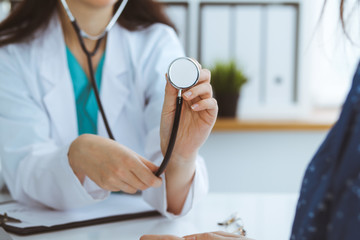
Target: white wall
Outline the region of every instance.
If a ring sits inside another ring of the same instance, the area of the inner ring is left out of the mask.
[[[229,0],[225,1],[207,0],[161,0],[168,3],[177,2],[188,3],[189,14],[188,37],[188,54],[193,57],[200,58],[205,66],[211,65],[214,59],[227,59],[235,57],[250,78],[250,82],[244,88],[238,110],[240,118],[267,118],[294,119],[311,117],[314,109],[321,108],[339,108],[344,100],[349,89],[355,68],[360,58],[360,18],[359,7],[353,8],[358,0],[347,0],[348,4],[345,10],[345,17],[348,21],[348,29],[351,37],[358,45],[351,45],[343,34],[339,18],[339,0],[328,1],[322,20],[318,25],[324,1],[304,0],[266,0],[262,1],[250,0]],[[296,26],[292,6],[280,4],[286,2],[300,5],[298,72],[299,87],[298,91],[299,101],[293,105],[290,101],[293,77],[292,61],[294,56],[293,47],[295,39],[293,33]],[[205,7],[202,18],[203,22],[203,28],[198,28],[198,24],[200,9],[198,4],[239,3],[245,4],[234,7],[213,5]],[[262,39],[266,39],[268,45],[266,53],[262,47]],[[255,3],[275,4],[267,9]],[[265,35],[261,32],[265,22],[268,28]],[[198,44],[199,40],[202,51],[198,57]],[[276,79],[281,79],[283,84],[276,84]],[[260,55],[265,53],[266,60]],[[234,18],[230,16],[235,13]],[[264,102],[259,103],[259,99]]]
[[[216,192],[298,192],[305,169],[326,135],[326,131],[317,131],[303,132],[290,131],[286,132],[213,132],[201,150],[201,154],[205,157],[210,175],[210,190]],[[265,119],[274,114],[281,118],[289,118],[294,111],[301,114],[294,115],[300,118],[307,118],[315,108],[339,108],[345,97],[350,85],[355,66],[360,57],[360,50],[355,46],[350,46],[343,34],[339,24],[339,1],[329,1],[321,23],[318,26],[323,1],[305,0],[292,1],[300,4],[299,70],[299,97],[302,105],[292,109],[288,108],[288,114],[276,113],[276,109],[269,114],[261,114],[260,110],[258,116]],[[243,30],[247,27],[249,34],[245,34],[245,39],[238,35],[236,39],[241,39],[247,49],[240,51],[240,56],[248,60],[243,63],[245,69],[256,78],[261,78],[261,73],[254,62],[257,62],[256,55],[262,50],[258,47],[260,35],[258,29],[260,14],[259,8],[249,6],[242,14],[237,16],[248,18],[247,22],[242,19],[237,24],[243,24]],[[217,48],[219,42],[232,43],[220,32],[215,32],[205,44],[209,48]],[[251,101],[257,101],[250,89],[257,89],[259,85],[251,83],[245,87],[247,97],[240,105],[240,110],[250,105]],[[220,7],[209,10],[218,12],[219,17],[214,20],[219,24],[228,21],[222,15],[226,10]],[[197,14],[194,2],[223,2],[221,1],[209,1],[189,0],[190,6],[193,14]],[[190,45],[190,54],[196,53],[196,44],[194,35]],[[352,36],[360,35],[355,30],[360,28],[354,24],[352,28]],[[226,50],[221,57],[229,57],[230,53]],[[197,19],[198,16],[190,15],[191,20]],[[228,2],[246,2],[241,0],[227,1]],[[209,29],[217,24],[208,24]],[[360,23],[360,21],[353,18],[354,23]],[[269,0],[264,2],[282,2]],[[333,122],[333,116],[327,120]],[[207,29],[197,29],[201,32]],[[222,32],[229,31],[222,28]],[[253,3],[258,1],[245,1]],[[353,15],[360,17],[359,13]],[[245,116],[240,112],[240,117]]]
[[[311,107],[324,108],[332,108],[341,106],[350,87],[354,72],[360,57],[360,7],[353,4],[358,0],[347,0],[348,3],[345,9],[345,16],[349,33],[355,43],[354,46],[345,36],[339,20],[339,0],[333,1],[328,1],[323,15],[320,22],[319,21],[324,1],[302,0],[302,9],[301,50],[300,54],[301,58],[301,79],[305,84],[305,93]],[[353,13],[348,15],[349,11]]]
[[[326,132],[322,131],[310,131],[306,132],[292,131],[276,131],[262,132],[243,131],[239,132],[213,132],[210,137],[202,148],[200,152],[205,159],[208,167],[210,183],[210,192],[290,192],[294,193],[299,191],[302,178],[307,165],[325,137]]]

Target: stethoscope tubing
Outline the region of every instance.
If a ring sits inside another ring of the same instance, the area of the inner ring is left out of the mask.
[[[181,96],[181,90],[179,90],[179,95],[176,100],[176,107],[172,130],[167,149],[166,153],[162,162],[159,168],[155,174],[158,177],[163,173],[167,166],[170,160],[175,144],[178,130],[180,121],[182,106],[183,100]]]
[[[94,75],[94,71],[93,69],[91,57],[93,57],[89,54],[85,54],[87,55],[87,60],[89,67],[90,78],[92,86],[93,87],[97,103],[98,103],[98,107],[102,117],[107,132],[110,139],[115,140],[114,136],[112,132],[108,121],[100,98],[99,92]],[[99,39],[98,41],[100,41]]]
[[[94,91],[99,110],[101,114],[107,132],[110,139],[115,140],[114,136],[112,132],[105,113],[100,97],[99,92],[94,75],[94,70],[92,64],[92,56],[94,56],[99,48],[101,42],[104,38],[100,38],[97,42],[95,47],[93,51],[89,52],[86,47],[82,37],[80,33],[80,29],[75,21],[72,24],[74,28],[80,43],[81,47],[87,58],[87,63],[89,68],[90,82]],[[164,172],[170,160],[175,144],[181,116],[182,104],[183,100],[181,96],[181,90],[177,90],[179,91],[176,101],[176,107],[174,119],[173,126],[168,145],[164,158],[159,168],[155,174],[158,177]]]
[[[120,15],[122,11],[126,4],[127,0],[124,0],[116,13],[118,16],[113,18],[106,28],[104,32],[100,35],[94,37],[90,37],[84,34],[78,25],[75,19],[71,13],[67,5],[65,0],[62,0],[63,4],[78,38],[82,49],[85,54],[87,58],[87,62],[89,70],[90,79],[90,83],[94,91],[99,110],[101,114],[106,130],[110,139],[115,140],[114,136],[112,132],[108,121],[101,101],[99,92],[98,87],[96,83],[94,71],[91,58],[95,55],[99,48],[102,41],[116,20]],[[169,141],[168,147],[163,160],[159,168],[155,174],[158,177],[164,172],[170,160],[175,144],[180,121],[183,100],[181,94],[182,90],[180,88],[178,94],[176,101],[176,107],[172,130]],[[90,52],[86,47],[83,38],[93,39],[97,41],[94,49]],[[170,81],[172,85],[174,84]]]
[[[85,45],[83,38],[81,34],[81,30],[77,23],[75,19],[72,20],[71,23],[75,31],[79,41],[82,50],[85,54],[87,59],[88,69],[89,67],[90,82],[94,91],[99,110],[103,120],[107,132],[110,139],[115,140],[114,136],[112,132],[105,113],[100,97],[99,91],[96,83],[94,69],[93,70],[92,60],[91,58],[96,54],[104,37],[101,37],[101,38],[97,40],[95,47],[92,52],[88,51],[88,50]]]

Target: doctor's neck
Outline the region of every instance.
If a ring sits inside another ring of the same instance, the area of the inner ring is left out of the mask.
[[[87,33],[91,35],[97,35],[103,32],[103,31],[111,19],[113,15],[113,4],[109,4],[105,6],[94,6],[89,3],[86,3],[86,1],[67,1],[69,8],[76,20],[81,29]],[[78,41],[77,36],[69,19],[60,3],[59,5],[60,7],[59,13],[66,43],[68,46],[77,45]],[[94,47],[96,42],[88,39],[84,39],[87,47],[90,51]]]

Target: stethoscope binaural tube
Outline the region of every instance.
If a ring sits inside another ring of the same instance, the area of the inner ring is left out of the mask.
[[[160,176],[164,171],[170,160],[171,155],[175,145],[176,139],[177,134],[180,121],[182,106],[183,99],[182,98],[182,90],[187,89],[193,86],[198,82],[200,74],[200,70],[198,66],[195,61],[190,58],[184,57],[176,59],[170,64],[167,75],[168,79],[172,86],[178,89],[178,95],[176,101],[176,107],[173,125],[168,145],[168,147],[163,160],[159,168],[155,174],[156,176]]]
[[[108,24],[105,28],[103,32],[95,36],[87,33],[81,29],[80,28],[77,23],[75,18],[69,8],[67,4],[66,0],[61,0],[61,2],[66,13],[70,21],[76,26],[78,33],[81,37],[86,38],[92,40],[99,40],[103,38],[110,30],[116,22],[122,13],[127,4],[128,0],[122,0],[121,4]]]

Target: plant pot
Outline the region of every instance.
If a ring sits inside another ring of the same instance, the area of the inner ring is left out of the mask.
[[[236,116],[237,107],[239,95],[239,93],[223,93],[219,94],[216,94],[215,98],[216,98],[218,105],[219,109],[218,113],[218,117],[233,118],[237,117]]]

